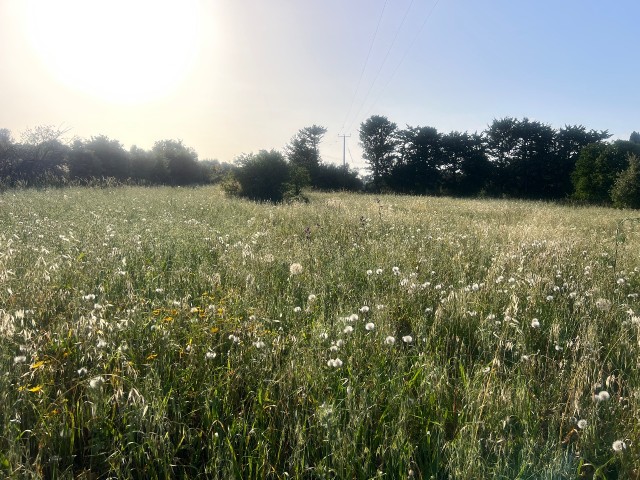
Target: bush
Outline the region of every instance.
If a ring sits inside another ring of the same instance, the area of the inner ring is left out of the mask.
[[[281,202],[287,191],[291,174],[289,165],[282,154],[274,150],[268,151],[262,150],[257,154],[252,154],[243,155],[236,160],[238,166],[234,173],[238,186],[234,189],[238,195],[256,201]]]
[[[640,208],[640,158],[633,154],[629,156],[629,167],[619,174],[611,191],[611,199],[615,207],[624,208],[632,208],[636,209]]]

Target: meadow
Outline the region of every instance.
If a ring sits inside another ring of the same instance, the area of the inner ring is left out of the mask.
[[[0,196],[0,477],[25,479],[58,478],[108,479],[189,478],[310,479],[413,478],[420,479],[517,479],[640,478],[640,227],[632,211],[515,201],[309,193],[310,203],[274,206],[227,198],[218,188],[127,188],[10,190]]]

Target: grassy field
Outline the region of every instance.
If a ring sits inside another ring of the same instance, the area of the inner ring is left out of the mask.
[[[118,188],[3,192],[0,201],[0,478],[176,478],[355,479],[366,478],[483,479],[640,478],[640,229],[633,212],[498,200],[476,201],[411,197],[310,194],[311,204],[286,206],[260,205],[224,197],[218,189]]]

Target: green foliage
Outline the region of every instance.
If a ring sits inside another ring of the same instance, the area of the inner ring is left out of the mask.
[[[282,154],[274,150],[268,151],[262,150],[257,154],[248,154],[240,156],[236,161],[238,166],[234,172],[234,176],[239,185],[238,195],[257,201],[279,202],[283,200],[291,179],[291,170],[289,165]]]
[[[640,158],[636,155],[630,155],[628,159],[628,167],[622,172],[618,176],[611,191],[611,199],[614,206],[621,208],[632,208],[636,209],[640,208]]]
[[[323,127],[317,125],[301,129],[291,140],[289,144],[284,148],[288,159],[291,164],[305,169],[310,173],[314,171],[321,163],[319,148],[320,143],[327,130]]]
[[[363,182],[359,179],[357,171],[353,171],[346,167],[322,163],[313,170],[312,177],[312,183],[313,187],[319,190],[330,191],[360,191],[363,187]]]
[[[384,181],[389,176],[396,158],[397,134],[397,125],[389,121],[385,116],[374,115],[361,124],[359,132],[359,137],[363,152],[363,157],[367,162],[371,171],[373,179],[373,189],[378,190],[383,189]]]
[[[572,177],[574,184],[574,199],[593,203],[606,204],[610,203],[611,191],[619,174],[628,168],[628,159],[631,154],[640,154],[640,145],[631,142],[618,140],[612,144],[595,144],[583,149],[576,163],[576,167]]]
[[[157,164],[166,169],[166,177],[165,182],[174,185],[184,185],[204,182],[204,173],[202,168],[198,161],[197,153],[192,149],[185,146],[182,141],[168,140],[163,140],[155,143],[151,153],[155,156]]]

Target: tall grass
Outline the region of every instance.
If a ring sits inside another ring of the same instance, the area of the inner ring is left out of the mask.
[[[310,205],[262,205],[226,198],[216,189],[127,188],[8,191],[0,195],[0,466],[0,476],[12,478],[461,478],[638,478],[640,466],[640,328],[639,227],[633,222],[619,223],[629,212],[594,208],[571,208],[537,203],[312,193]]]

